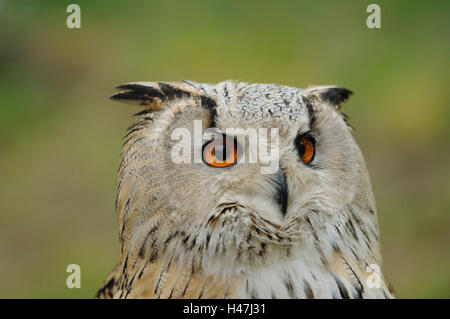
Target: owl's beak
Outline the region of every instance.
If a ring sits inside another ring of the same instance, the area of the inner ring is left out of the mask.
[[[286,177],[284,169],[280,167],[277,174],[278,175],[277,184],[277,193],[276,198],[277,202],[280,206],[280,209],[283,216],[285,216],[287,211],[288,201],[288,186]]]

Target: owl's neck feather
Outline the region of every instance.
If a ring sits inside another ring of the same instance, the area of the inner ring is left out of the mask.
[[[120,297],[138,297],[223,298],[228,297],[247,298],[371,298],[392,296],[381,273],[380,288],[370,288],[368,282],[371,273],[366,270],[371,263],[381,266],[376,224],[363,223],[360,216],[348,210],[341,210],[328,215],[314,209],[294,219],[286,226],[280,227],[263,219],[246,207],[224,205],[224,209],[220,210],[203,223],[191,225],[186,221],[186,230],[174,231],[169,219],[165,222],[150,221],[137,227],[133,235],[125,239],[120,280]]]

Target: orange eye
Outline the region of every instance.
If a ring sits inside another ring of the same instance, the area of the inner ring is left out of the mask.
[[[207,164],[214,167],[226,167],[231,165],[235,163],[237,159],[237,155],[238,150],[235,141],[229,141],[224,139],[222,140],[214,140],[208,143],[203,146],[203,161]]]
[[[296,146],[298,150],[300,157],[305,164],[307,164],[311,162],[314,158],[315,154],[314,139],[310,137],[305,136],[298,138],[296,141]]]

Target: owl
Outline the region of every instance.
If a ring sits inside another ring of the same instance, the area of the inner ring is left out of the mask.
[[[97,298],[393,298],[394,294],[382,271],[376,207],[366,166],[347,119],[341,108],[352,92],[346,89],[332,86],[297,88],[272,84],[261,84],[227,81],[216,84],[206,84],[184,81],[172,83],[136,82],[118,86],[119,91],[112,99],[140,105],[136,123],[130,127],[126,136],[119,170],[116,206],[121,254],[120,262],[99,290]],[[269,161],[259,154],[272,154]]]

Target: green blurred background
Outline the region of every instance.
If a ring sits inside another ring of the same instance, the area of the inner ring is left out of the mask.
[[[123,134],[133,120],[134,107],[113,103],[107,99],[116,84],[131,81],[169,81],[186,79],[215,83],[229,78],[255,82],[271,82],[300,87],[316,84],[334,84],[352,89],[355,93],[346,106],[371,174],[378,207],[385,271],[400,297],[450,297],[450,157],[449,138],[450,112],[449,63],[450,1],[334,1],[92,1],[76,1],[81,7],[82,29],[68,29],[66,8],[71,1],[0,1],[0,298],[61,298],[93,297],[98,287],[119,260],[118,232],[114,208],[116,177]],[[72,263],[80,264],[82,272],[82,289],[67,289],[66,284],[66,266]],[[374,2],[381,6],[382,29],[368,29],[366,7]]]

